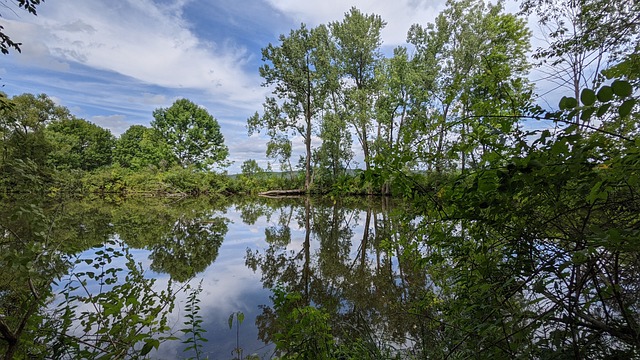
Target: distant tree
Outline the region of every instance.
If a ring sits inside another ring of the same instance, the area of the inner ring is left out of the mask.
[[[264,172],[264,171],[258,164],[256,160],[252,159],[247,159],[249,160],[244,161],[241,167],[242,174],[246,176],[253,176],[260,173]]]
[[[111,164],[112,160],[112,152],[116,141],[110,131],[83,119],[72,118],[54,122],[48,125],[46,129],[46,133],[47,139],[52,146],[52,150],[49,155],[49,163],[55,167],[62,168],[80,169],[90,171]]]
[[[148,128],[141,125],[133,125],[124,133],[120,137],[116,142],[113,155],[114,163],[118,163],[122,166],[137,170],[150,165],[164,167],[172,165],[176,160],[169,146],[155,129]]]
[[[184,167],[194,166],[199,169],[205,169],[212,165],[225,166],[228,155],[228,149],[226,145],[217,120],[207,112],[207,110],[186,99],[178,99],[170,108],[158,108],[152,113],[155,120],[151,122],[152,127],[156,130],[169,145],[179,164]]]

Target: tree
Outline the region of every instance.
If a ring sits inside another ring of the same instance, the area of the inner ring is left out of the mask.
[[[373,148],[376,155],[374,163],[378,169],[402,169],[415,167],[417,159],[413,154],[414,150],[409,146],[416,135],[411,130],[411,119],[410,115],[412,94],[411,89],[414,85],[416,73],[405,47],[399,47],[394,50],[394,56],[383,61],[377,72],[377,76],[380,80],[381,88],[379,97],[375,105],[375,113],[378,126],[378,133]],[[382,193],[390,194],[390,178],[382,187]]]
[[[258,164],[256,160],[252,159],[247,159],[249,160],[245,160],[241,166],[242,175],[249,177],[255,176],[255,175],[263,173],[264,171]]]
[[[494,142],[501,141],[499,134],[508,134],[519,116],[529,104],[531,93],[526,77],[529,66],[526,57],[530,35],[523,20],[511,14],[504,14],[502,5],[485,5],[482,1],[464,0],[458,2],[449,0],[447,9],[437,17],[435,23],[425,26],[413,25],[409,32],[409,42],[416,46],[416,54],[413,61],[419,76],[415,80],[411,95],[412,99],[411,109],[416,131],[422,136],[416,139],[418,146],[424,160],[439,173],[458,164],[464,170],[469,162],[476,167],[483,151]]]
[[[90,171],[105,166],[110,165],[112,161],[112,152],[116,141],[110,131],[83,119],[71,118],[53,122],[47,126],[46,131],[47,140],[51,145],[53,150],[49,155],[49,163],[55,167],[59,168],[80,169]]]
[[[0,158],[0,178],[3,186],[9,188],[13,191],[32,191],[39,187],[33,185],[49,178],[51,168],[47,164],[49,154],[52,148],[45,135],[45,127],[52,122],[67,119],[71,116],[67,109],[57,105],[45,94],[36,95],[28,94],[21,94],[9,99],[0,108],[0,144],[2,148]]]
[[[344,107],[347,111],[346,116],[347,121],[353,126],[363,150],[365,169],[369,170],[371,162],[371,154],[369,140],[371,122],[373,118],[373,108],[378,88],[375,72],[383,58],[380,48],[382,44],[381,31],[387,25],[378,14],[363,14],[353,6],[345,16],[342,22],[333,22],[329,25],[332,35],[337,47],[336,58],[340,72],[340,76],[343,80],[343,97]]]
[[[116,142],[113,154],[114,163],[118,162],[121,166],[130,168],[134,170],[138,170],[148,166],[156,166],[161,168],[165,168],[175,163],[175,158],[169,146],[155,129],[148,128],[141,125],[133,125],[124,133],[120,137]]]
[[[260,74],[265,80],[263,86],[273,86],[274,97],[268,97],[263,105],[264,113],[261,118],[257,113],[248,120],[249,135],[264,128],[275,144],[284,144],[288,142],[286,135],[291,132],[302,137],[305,145],[305,190],[309,191],[311,184],[312,130],[315,123],[321,121],[320,115],[325,106],[330,82],[328,78],[329,58],[329,43],[328,32],[325,26],[320,26],[309,30],[303,23],[299,29],[292,30],[288,36],[281,35],[279,39],[281,45],[277,46],[270,44],[262,50],[263,61],[270,62],[260,67]]]
[[[46,94],[32,95],[27,93],[15,96],[10,100],[9,106],[5,107],[0,110],[0,134],[3,136],[1,140],[4,144],[2,158],[5,162],[9,157],[23,160],[30,159],[43,164],[42,160],[47,152],[47,148],[43,146],[42,141],[36,142],[34,146],[29,145],[35,139],[41,137],[43,129],[52,122],[67,119],[71,117],[69,112],[66,108],[56,105]]]
[[[178,99],[170,108],[158,108],[152,113],[155,120],[151,122],[152,128],[156,130],[169,145],[179,164],[183,167],[193,166],[198,169],[205,169],[213,165],[224,166],[228,155],[228,149],[224,143],[224,139],[217,120],[207,112],[207,110],[186,99]]]

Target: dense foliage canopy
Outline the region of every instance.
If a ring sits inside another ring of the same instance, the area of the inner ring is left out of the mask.
[[[228,155],[228,151],[217,120],[201,107],[187,99],[178,99],[171,107],[156,109],[153,113],[154,120],[150,123],[166,142],[180,165],[184,167],[193,166],[200,169],[205,169],[209,166],[215,164],[220,165],[225,161]]]

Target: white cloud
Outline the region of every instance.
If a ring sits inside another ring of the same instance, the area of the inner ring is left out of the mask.
[[[101,127],[105,128],[110,129],[114,136],[118,136],[125,132],[132,124],[126,121],[126,116],[122,115],[111,115],[109,116],[93,116],[89,121]]]
[[[171,7],[162,7],[150,0],[125,0],[116,2],[100,0],[77,2],[59,2],[52,6],[41,6],[38,17],[26,17],[18,22],[13,20],[10,31],[18,37],[30,39],[22,54],[36,64],[59,70],[68,70],[68,63],[80,63],[88,67],[115,72],[148,84],[169,88],[196,89],[210,93],[221,103],[238,107],[255,108],[263,98],[263,91],[259,91],[260,80],[243,69],[249,56],[246,49],[227,41],[207,42],[200,39],[190,30],[190,24],[182,18],[181,7],[185,2],[173,3]]]
[[[400,0],[396,1],[380,0],[354,0],[350,2],[345,2],[341,0],[309,1],[287,0],[267,0],[273,7],[298,20],[312,25],[325,24],[329,22],[342,20],[351,7],[355,7],[364,13],[380,15],[387,25],[382,34],[385,45],[396,46],[405,44],[407,32],[413,23],[425,24],[434,20],[437,15],[444,7],[445,1],[441,0],[432,1],[420,0]]]
[[[19,56],[22,63],[32,65],[41,68],[51,70],[64,72],[69,70],[69,64],[66,62],[54,57],[42,37],[42,28],[33,24],[9,20],[5,20],[6,33],[10,35],[14,41],[22,43],[21,47],[21,53],[12,52],[10,56]],[[33,42],[32,39],[38,39]],[[30,39],[27,41],[22,39]]]
[[[130,101],[133,102],[140,102],[144,104],[155,105],[162,105],[167,104],[168,100],[166,96],[161,94],[143,93],[141,98],[131,98]]]

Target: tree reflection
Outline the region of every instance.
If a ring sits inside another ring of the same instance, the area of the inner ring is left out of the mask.
[[[228,220],[220,214],[229,204],[208,199],[200,199],[178,203],[165,199],[135,199],[111,201],[89,198],[73,201],[61,201],[48,198],[13,199],[0,202],[0,351],[3,358],[90,358],[147,352],[158,345],[157,335],[167,330],[166,316],[173,307],[175,290],[170,280],[165,290],[154,288],[154,280],[144,275],[144,270],[129,252],[133,248],[150,249],[153,270],[170,273],[174,280],[185,281],[202,271],[214,261],[227,230]]]
[[[152,261],[151,270],[167,273],[175,280],[182,282],[186,281],[207,268],[217,257],[219,248],[228,229],[227,224],[227,219],[222,217],[200,217],[191,219],[179,218],[168,233],[163,236],[150,248],[151,252],[149,257]]]
[[[200,198],[170,203],[165,198],[154,202],[137,199],[130,199],[120,206],[114,216],[115,229],[121,238],[132,247],[150,250],[151,269],[157,272],[167,273],[176,281],[185,282],[204,270],[216,260],[220,247],[228,230],[228,219],[220,215],[228,205],[227,201]]]
[[[377,358],[393,356],[411,356],[427,358],[472,357],[480,351],[483,358],[530,356],[544,358],[559,354],[564,357],[580,357],[584,354],[602,357],[634,354],[638,347],[638,258],[629,233],[612,230],[609,223],[623,219],[612,213],[608,216],[588,219],[592,214],[587,212],[584,218],[552,213],[539,220],[529,217],[526,225],[498,228],[488,223],[428,218],[425,212],[392,204],[386,199],[368,199],[358,203],[332,203],[306,198],[280,212],[292,214],[298,226],[283,216],[266,230],[267,246],[264,250],[247,249],[246,265],[261,274],[263,285],[274,292],[272,305],[265,306],[256,321],[262,341],[276,343],[281,354],[292,354],[301,349],[308,336],[324,339],[327,331],[332,338],[330,356],[353,356],[345,349],[356,349],[358,358]],[[501,212],[494,214],[517,222],[526,215]],[[560,223],[586,224],[588,220],[599,226],[591,228],[575,227]],[[528,233],[514,230],[527,227],[542,230]],[[311,321],[326,321],[325,327],[312,327]],[[548,228],[552,217],[557,224]]]
[[[326,203],[316,199],[307,198],[300,201],[294,210],[298,225],[297,237],[291,242],[301,243],[298,249],[283,243],[269,241],[269,245],[263,252],[248,249],[246,263],[250,268],[261,272],[264,286],[272,289],[277,287],[288,293],[297,293],[301,295],[294,305],[298,307],[313,306],[329,314],[329,325],[338,345],[343,345],[347,348],[356,344],[373,357],[381,355],[385,344],[408,344],[412,332],[416,332],[410,324],[416,323],[415,309],[410,309],[408,304],[409,294],[419,293],[410,289],[426,286],[425,276],[416,266],[409,264],[410,258],[404,259],[407,269],[400,271],[398,253],[399,245],[391,246],[394,240],[387,237],[391,234],[399,234],[399,228],[389,228],[388,209],[381,209],[382,204],[371,199],[359,204]],[[257,319],[261,339],[266,342],[276,341],[290,324],[285,324],[278,318],[279,310],[264,305],[262,314]],[[415,333],[413,341],[420,335]]]

